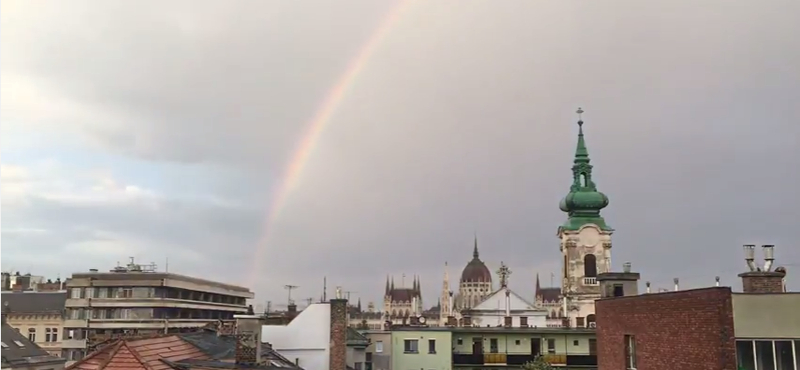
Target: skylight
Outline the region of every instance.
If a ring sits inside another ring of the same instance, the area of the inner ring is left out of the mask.
[[[21,347],[25,347],[25,345],[21,342],[17,340],[14,340],[14,342],[17,346]]]
[[[2,348],[6,348],[8,347],[6,343],[5,342],[0,342],[1,343],[2,343]]]

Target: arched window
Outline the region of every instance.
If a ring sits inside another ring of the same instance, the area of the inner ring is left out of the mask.
[[[582,173],[580,175],[580,186],[585,187],[589,186],[588,185],[588,183],[586,174]]]
[[[597,322],[596,321],[596,317],[595,314],[588,314],[586,318],[587,327],[594,327],[593,323]]]
[[[563,264],[564,272],[564,278],[567,278],[568,276],[568,257],[565,253],[564,258],[564,266]]]
[[[596,256],[593,254],[587,254],[584,258],[584,277],[596,277],[597,275]]]

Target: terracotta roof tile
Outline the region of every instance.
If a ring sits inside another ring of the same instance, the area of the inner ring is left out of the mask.
[[[109,345],[69,367],[69,370],[165,370],[171,367],[160,360],[179,361],[189,359],[210,359],[207,355],[197,347],[184,340],[177,335],[171,335],[152,338],[119,340],[116,344]]]

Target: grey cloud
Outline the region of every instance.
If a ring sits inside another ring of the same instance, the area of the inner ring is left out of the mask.
[[[800,204],[796,191],[800,131],[794,102],[800,99],[800,44],[787,36],[800,33],[793,16],[800,11],[796,2],[747,3],[670,1],[657,4],[627,1],[595,3],[463,2],[456,9],[443,2],[419,1],[409,6],[356,78],[314,149],[299,181],[275,221],[267,225],[263,219],[274,210],[271,202],[257,212],[199,223],[217,234],[245,235],[240,243],[231,244],[217,266],[242,268],[262,296],[277,297],[284,283],[301,284],[304,294],[318,294],[321,275],[377,300],[386,273],[422,273],[428,301],[439,292],[443,261],[449,261],[453,277],[470,256],[473,231],[478,231],[484,256],[494,270],[501,259],[509,263],[521,285],[539,268],[545,281],[558,258],[555,230],[565,217],[556,206],[568,189],[575,138],[575,108],[584,106],[589,147],[599,186],[612,200],[604,215],[616,229],[614,262],[632,261],[648,280],[667,286],[676,274],[689,286],[710,284],[716,274],[732,285],[742,268],[739,245],[750,242],[778,244],[777,257],[783,264],[800,265],[791,220]],[[48,79],[50,88],[82,102],[115,111],[123,123],[92,136],[110,150],[151,159],[243,165],[252,183],[258,207],[277,192],[275,173],[281,173],[310,118],[352,58],[394,4],[323,2],[293,5],[238,2],[228,8],[194,7],[179,21],[173,8],[154,13],[148,7],[113,5],[93,9],[94,20],[75,14],[69,23],[40,24],[29,50],[3,62],[24,73]],[[209,235],[182,236],[196,227],[187,222],[168,233],[155,225],[137,230],[172,242]],[[104,31],[85,42],[84,37],[102,24]],[[262,260],[253,260],[256,248],[266,248]],[[189,218],[190,209],[168,216]],[[47,57],[57,44],[60,58]],[[59,34],[43,33],[58,25]],[[532,283],[518,288],[529,293]]]

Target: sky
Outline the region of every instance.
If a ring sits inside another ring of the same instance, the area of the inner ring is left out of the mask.
[[[326,276],[330,296],[338,285],[354,299],[380,304],[387,274],[409,287],[412,275],[419,275],[426,305],[430,307],[441,293],[445,262],[454,281],[470,258],[476,233],[482,258],[494,272],[503,260],[511,268],[510,287],[531,299],[537,272],[545,287],[560,270],[557,228],[567,217],[557,206],[569,188],[577,130],[575,109],[582,106],[586,139],[598,188],[611,199],[603,214],[614,233],[612,262],[618,269],[627,260],[655,287],[671,288],[675,276],[685,288],[711,286],[718,275],[724,285],[742,288],[737,274],[745,271],[742,244],[775,244],[776,265],[786,265],[788,289],[800,289],[797,216],[800,178],[800,38],[800,2],[729,0],[651,2],[610,0],[600,2],[319,0],[267,1],[156,0],[124,1],[3,0],[0,12],[0,156],[2,163],[2,269],[55,277],[95,268],[106,270],[131,257],[173,272],[248,286],[256,292],[255,305],[286,303],[286,284],[297,285],[293,299],[320,298]]]

